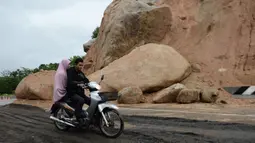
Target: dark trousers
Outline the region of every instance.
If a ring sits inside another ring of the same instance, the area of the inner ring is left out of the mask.
[[[54,103],[53,104],[51,108],[51,114],[55,113],[58,108],[58,104]],[[67,100],[68,96],[67,95],[63,97],[57,102],[65,102]]]
[[[74,108],[75,108],[75,115],[77,119],[82,118],[80,117],[85,117],[84,113],[82,112],[82,108],[85,102],[87,105],[90,105],[90,98],[86,96],[85,95],[81,96],[77,94],[75,94],[71,96],[70,99]]]

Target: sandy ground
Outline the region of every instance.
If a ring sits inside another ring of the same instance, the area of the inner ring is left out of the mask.
[[[255,99],[247,100],[246,98],[245,102],[240,101],[243,99],[238,99],[239,102],[235,102],[235,104],[212,104],[202,103],[184,104],[178,104],[174,103],[164,104],[125,104],[119,104],[115,101],[111,101],[111,103],[118,105],[119,107],[138,108],[145,108],[162,109],[182,108],[184,109],[199,109],[203,108],[205,109],[218,108],[222,109],[223,108],[254,108],[255,106]],[[48,110],[51,106],[52,104],[52,101],[46,100],[24,100],[18,99],[20,100],[15,100],[14,103],[19,104],[23,104],[35,106]],[[236,98],[235,100],[237,100]],[[85,104],[84,106],[86,106]]]

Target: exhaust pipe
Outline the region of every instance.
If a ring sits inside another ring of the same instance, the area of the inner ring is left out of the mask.
[[[61,120],[53,116],[50,116],[50,120],[51,119],[58,122],[71,126],[74,127],[76,126],[72,124]]]

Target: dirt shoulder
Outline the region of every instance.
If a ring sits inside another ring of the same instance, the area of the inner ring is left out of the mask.
[[[243,109],[247,108],[247,109],[255,107],[255,105],[252,101],[248,104],[212,104],[202,103],[184,104],[169,103],[167,104],[146,104],[148,103],[140,104],[119,104],[115,101],[111,101],[111,103],[113,103],[119,106],[119,107],[132,108],[152,109],[171,109],[176,108],[192,110],[201,109],[215,110],[228,109]],[[18,99],[14,101],[14,103],[19,104],[31,105],[45,109],[49,109],[51,106],[53,102],[49,100],[22,100]]]

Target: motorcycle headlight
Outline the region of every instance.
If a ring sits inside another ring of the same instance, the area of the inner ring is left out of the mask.
[[[97,84],[96,86],[95,84],[95,88],[98,90],[102,89],[101,88],[101,86]]]
[[[102,89],[101,88],[101,86],[95,82],[91,82],[87,85],[89,85],[89,87],[94,88],[98,90]]]

